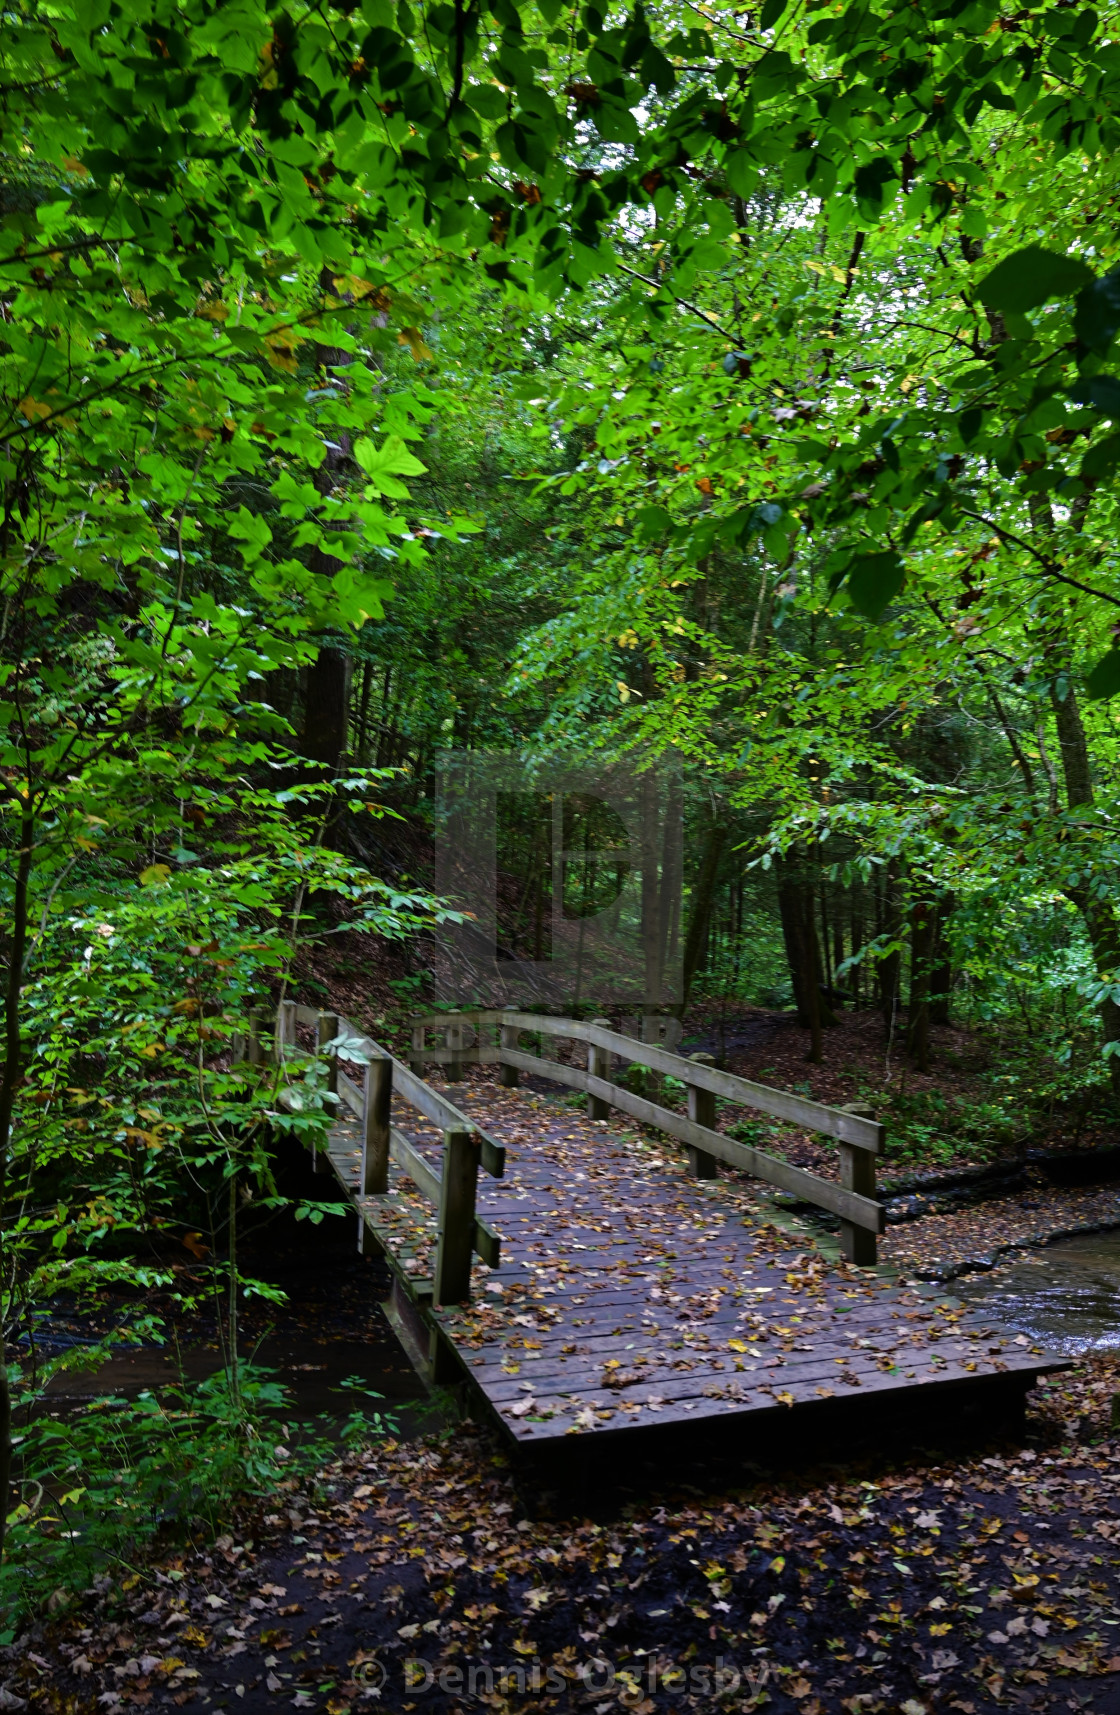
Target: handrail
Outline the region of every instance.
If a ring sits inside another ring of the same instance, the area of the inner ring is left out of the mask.
[[[363,1063],[371,1057],[385,1057],[391,1062],[394,1088],[401,1098],[443,1130],[463,1130],[478,1133],[481,1151],[481,1164],[486,1172],[497,1179],[503,1177],[505,1168],[505,1147],[492,1138],[448,1099],[430,1086],[410,1068],[340,1015],[331,1015],[309,1007],[297,1006],[294,1011],[298,1023],[315,1026],[323,1016],[335,1016],[348,1033],[339,1048],[339,1057]],[[357,1053],[347,1053],[352,1047]]]
[[[376,1197],[388,1194],[388,1162],[391,1157],[413,1181],[419,1192],[439,1209],[434,1293],[437,1304],[464,1302],[470,1297],[471,1252],[476,1252],[492,1270],[500,1266],[500,1235],[475,1212],[478,1167],[499,1179],[505,1174],[505,1149],[423,1079],[341,1015],[287,1002],[271,1017],[276,1057],[282,1059],[296,1024],[315,1027],[318,1051],[328,1056],[330,1089],[362,1122],[362,1157],[359,1182],[359,1196]],[[443,1130],[443,1167],[438,1171],[388,1119],[394,1087],[401,1099]],[[261,1060],[258,1026],[265,1020],[257,1018],[247,1047],[250,1060]],[[366,1066],[361,1086],[340,1068],[342,1060]],[[318,1154],[313,1150],[313,1165],[319,1170]]]
[[[886,1227],[883,1206],[875,1197],[875,1158],[884,1148],[885,1128],[864,1113],[823,1104],[754,1082],[613,1030],[605,1021],[584,1021],[503,1009],[478,1009],[468,1012],[435,1015],[413,1020],[413,1066],[431,1060],[449,1065],[449,1076],[456,1077],[465,1063],[499,1063],[505,1081],[515,1083],[521,1070],[588,1092],[589,1113],[600,1118],[612,1106],[686,1143],[695,1176],[714,1178],[718,1159],[840,1216],[843,1248],[851,1260],[864,1265],[877,1261],[877,1236]],[[840,1148],[840,1184],[792,1166],[767,1152],[736,1141],[715,1128],[715,1099],[719,1097],[833,1137]],[[629,1089],[607,1076],[616,1057],[680,1079],[688,1091],[688,1118]],[[516,1041],[521,1030],[588,1044],[588,1069],[523,1052]],[[457,1040],[445,1050],[426,1048],[425,1037],[428,1029],[442,1029]],[[462,1025],[479,1026],[478,1040],[472,1048],[462,1046]],[[481,1026],[499,1026],[498,1046],[483,1045]]]

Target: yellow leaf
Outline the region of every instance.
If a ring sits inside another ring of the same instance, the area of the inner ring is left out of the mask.
[[[416,362],[434,360],[434,354],[425,342],[420,329],[414,326],[402,328],[398,334],[398,343],[409,347]]]
[[[35,421],[50,416],[53,407],[37,400],[29,395],[20,401],[19,410],[28,421]]]
[[[167,886],[171,872],[170,866],[165,864],[155,864],[147,867],[140,874],[139,879],[140,885],[145,887],[156,886]]]
[[[778,1401],[787,1406],[793,1407],[794,1401],[792,1393],[785,1391],[778,1391],[775,1396]]]
[[[737,1339],[731,1339],[728,1343],[730,1350],[741,1353],[746,1353],[748,1350],[747,1344],[742,1341]]]

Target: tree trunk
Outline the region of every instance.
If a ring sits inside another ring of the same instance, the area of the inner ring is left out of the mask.
[[[714,819],[707,830],[698,879],[690,903],[690,914],[683,955],[682,982],[680,1009],[681,1016],[687,1006],[694,977],[701,964],[701,957],[706,943],[722,850],[726,835],[726,827]]]
[[[946,926],[955,905],[954,895],[946,892],[938,902],[929,984],[929,1013],[931,1023],[946,1026],[950,1024],[950,1010],[952,975],[950,952]]]
[[[876,972],[880,1006],[888,1032],[896,1015],[900,998],[901,964],[901,951],[895,950],[878,959]],[[893,941],[900,937],[902,925],[898,881],[898,860],[891,859],[883,873],[882,895],[880,917],[880,934]]]
[[[351,665],[349,654],[337,644],[329,643],[320,648],[318,656],[306,672],[302,755],[336,773],[348,748]],[[331,494],[350,455],[350,438],[344,429],[332,430],[325,447],[325,456],[314,477],[315,488],[324,499]],[[313,549],[309,559],[310,570],[327,580],[335,575],[343,563],[320,547]],[[349,364],[350,355],[339,348],[321,347],[320,363],[326,370]]]
[[[852,958],[861,951],[864,940],[864,900],[861,882],[857,882],[853,886],[851,896],[850,938]],[[862,962],[852,965],[850,976],[854,1006],[858,1009],[862,1000],[864,966]]]
[[[20,845],[12,908],[12,928],[5,996],[4,1043],[5,1058],[0,1081],[0,1207],[6,1196],[14,1105],[21,1077],[21,993],[27,946],[29,890],[33,858],[35,827],[34,815],[29,810],[20,818]],[[5,1352],[0,1349],[0,1554],[2,1558],[11,1483],[12,1445],[11,1399]],[[3,1229],[0,1225],[0,1278],[7,1277],[7,1260],[4,1253]],[[3,1330],[0,1326],[0,1348],[3,1344]]]
[[[936,908],[933,897],[922,893],[914,902],[910,915],[911,961],[908,1016],[908,1050],[917,1069],[924,1072],[929,1070],[930,1047],[929,1042],[930,1009],[929,1002],[930,975],[936,927]]]
[[[1055,719],[1068,810],[1092,808],[1095,798],[1088,745],[1070,669],[1070,653],[1064,627],[1052,633],[1047,655],[1050,700]],[[1114,981],[1120,969],[1120,926],[1110,899],[1099,897],[1093,887],[1080,883],[1065,885],[1065,892],[1081,913],[1101,979]],[[1120,1005],[1108,995],[1099,1003],[1104,1046],[1120,1042]],[[1107,1054],[1111,1088],[1120,1096],[1120,1052]]]
[[[347,748],[350,682],[350,656],[335,646],[324,646],[308,670],[305,689],[302,753],[311,760],[323,764],[333,772],[337,771]],[[315,559],[326,559],[316,554]]]
[[[659,859],[660,855],[658,785],[656,775],[650,771],[642,776],[640,787],[641,818],[640,845],[642,869],[641,880],[641,924],[644,971],[644,1008],[655,1009],[663,1003],[663,987],[661,961]]]
[[[819,1064],[823,1053],[822,1026],[836,1024],[835,1017],[821,996],[821,957],[816,933],[814,887],[803,859],[789,855],[777,861],[776,869],[779,909],[799,1024],[810,1031],[810,1061]]]

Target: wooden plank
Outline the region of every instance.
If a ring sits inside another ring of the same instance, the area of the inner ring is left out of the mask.
[[[506,1015],[502,1009],[484,1009],[457,1010],[453,1012],[415,1017],[410,1020],[410,1027],[424,1029],[445,1029],[450,1022],[457,1018],[476,1026],[480,1024],[502,1024]]]
[[[441,1177],[418,1152],[407,1137],[395,1127],[390,1128],[390,1155],[409,1176],[429,1202],[438,1207],[441,1193]]]
[[[478,1064],[488,1065],[500,1063],[500,1050],[493,1047],[475,1045],[458,1049],[444,1049],[425,1048],[423,1057],[425,1064],[433,1064],[451,1067]]]
[[[361,1119],[364,1112],[364,1098],[362,1090],[339,1068],[337,1074],[337,1091],[342,1101],[354,1114],[357,1118]]]
[[[489,1223],[476,1215],[474,1226],[473,1248],[491,1270],[498,1270],[501,1265],[501,1237]]]
[[[746,1106],[878,1153],[884,1148],[885,1129],[881,1124],[837,1108],[814,1102],[707,1066],[690,1072],[693,1063],[652,1043],[644,1043],[593,1024],[532,1014],[506,1013],[505,1018],[517,1028],[570,1037],[609,1050],[630,1061],[689,1082],[735,1104]]]
[[[545,1062],[519,1051],[504,1051],[513,1065],[598,1096],[642,1122],[663,1131],[747,1173],[877,1234],[885,1230],[885,1212],[880,1204],[788,1164],[764,1152],[738,1142],[660,1106],[617,1085],[609,1084],[578,1068],[555,1062]],[[709,1070],[700,1066],[697,1075]]]

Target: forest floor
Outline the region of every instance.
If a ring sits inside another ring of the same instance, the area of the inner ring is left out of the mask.
[[[259,1513],[234,1520],[217,1543],[101,1583],[73,1612],[46,1618],[0,1658],[0,1708],[79,1714],[134,1708],[259,1712],[289,1708],[334,1715],[372,1711],[582,1711],[588,1715],[758,1709],[814,1715],[986,1715],[998,1711],[1120,1711],[1120,1441],[1109,1438],[1110,1404],[1119,1383],[1116,1360],[1095,1358],[1049,1380],[1031,1396],[1026,1443],[993,1445],[965,1456],[929,1449],[896,1464],[880,1459],[798,1473],[748,1470],[706,1492],[670,1486],[655,1498],[554,1517],[529,1516],[497,1450],[473,1425],[410,1441],[388,1440],[326,1468],[311,1492],[293,1482]]]

